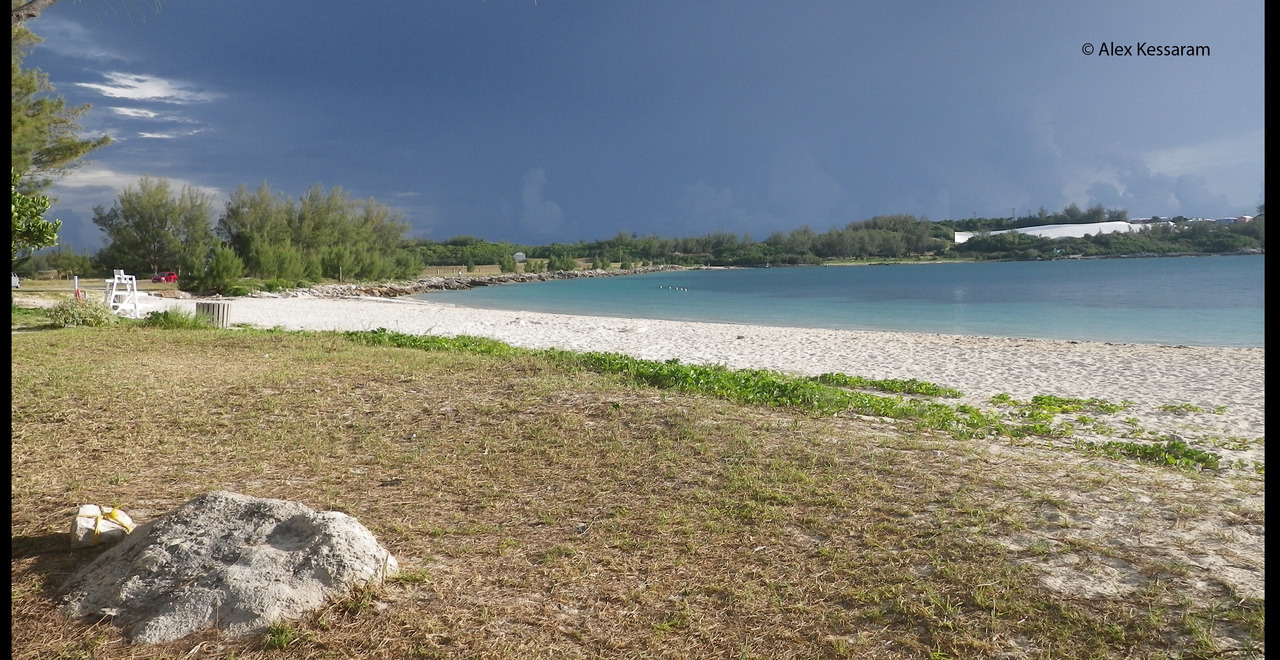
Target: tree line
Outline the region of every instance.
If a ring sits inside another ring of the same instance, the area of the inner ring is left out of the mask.
[[[1231,224],[1183,219],[1145,224],[1137,231],[1100,234],[1076,238],[1045,238],[1014,232],[998,234],[980,233],[954,248],[956,256],[981,259],[1026,260],[1071,257],[1098,257],[1131,255],[1160,256],[1237,253],[1250,250],[1265,251],[1265,215],[1261,214],[1251,221]]]
[[[209,194],[187,186],[176,192],[165,178],[146,177],[122,191],[111,208],[95,207],[92,220],[105,234],[109,243],[89,262],[104,271],[118,269],[136,273],[176,272],[184,289],[217,291],[243,276],[283,282],[287,286],[324,280],[372,280],[415,277],[421,272],[421,264],[403,248],[408,225],[399,214],[372,199],[353,200],[337,186],[327,190],[319,183],[295,200],[273,192],[266,182],[252,193],[243,185],[233,193],[215,222],[214,205]]]
[[[1265,214],[1248,223],[1224,224],[1183,220],[1145,224],[1138,231],[1053,239],[1013,232],[990,233],[1027,226],[1022,218],[991,218],[936,222],[905,215],[878,216],[819,233],[806,226],[787,232],[777,231],[761,241],[727,232],[676,238],[620,232],[607,240],[532,245],[492,242],[466,234],[439,241],[405,237],[409,227],[398,214],[374,200],[351,200],[339,189],[315,185],[296,201],[275,193],[265,183],[252,192],[242,185],[230,198],[214,224],[213,204],[205,193],[185,187],[175,192],[164,178],[145,177],[121,193],[112,208],[96,207],[93,220],[107,235],[110,243],[93,257],[60,250],[38,255],[31,265],[71,274],[104,273],[116,268],[138,273],[177,271],[185,289],[219,290],[243,275],[289,287],[325,280],[360,280],[413,279],[433,267],[467,268],[496,264],[502,272],[531,272],[669,264],[692,266],[757,266],[819,264],[832,261],[876,259],[1039,259],[1081,256],[1216,254],[1265,249]],[[1125,213],[1096,208],[1073,216],[1070,206],[1050,219],[1095,222],[1097,217],[1123,219]],[[955,244],[953,227],[982,227],[967,242]]]

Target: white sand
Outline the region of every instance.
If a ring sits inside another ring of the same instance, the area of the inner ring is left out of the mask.
[[[870,378],[919,379],[958,389],[966,395],[960,402],[991,409],[988,398],[1001,392],[1023,401],[1037,394],[1136,402],[1113,419],[1137,418],[1144,429],[1195,439],[1258,439],[1265,435],[1265,349],[1188,347],[793,328],[580,316],[476,309],[408,299],[287,297],[230,299],[230,323],[293,330],[369,330],[381,328],[408,334],[465,335],[493,338],[518,347],[614,352],[649,360],[677,359],[690,364],[721,364],[731,368],[761,368],[801,375],[835,372]],[[142,299],[143,313],[164,306],[194,311],[195,300]],[[1176,414],[1158,409],[1160,405],[1192,404],[1208,411],[1226,406],[1221,414],[1204,413]],[[1224,457],[1240,457],[1224,451]]]

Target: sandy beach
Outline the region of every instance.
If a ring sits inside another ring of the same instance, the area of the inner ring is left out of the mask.
[[[400,333],[487,337],[523,348],[615,352],[649,360],[677,359],[689,364],[718,364],[733,368],[758,368],[809,376],[833,372],[878,379],[919,379],[959,389],[966,395],[960,402],[990,409],[989,397],[1004,392],[1021,401],[1039,394],[1135,402],[1114,420],[1136,418],[1143,428],[1213,445],[1256,440],[1265,435],[1265,348],[1220,348],[1041,340],[884,332],[867,332],[580,316],[478,309],[418,300],[371,298],[298,297],[229,299],[229,323],[292,330],[370,330],[383,328]],[[194,312],[196,300],[140,298],[140,312],[172,307]],[[1261,442],[1254,449],[1221,452],[1226,459],[1260,459]],[[1205,412],[1171,412],[1159,408],[1186,404],[1199,407]]]

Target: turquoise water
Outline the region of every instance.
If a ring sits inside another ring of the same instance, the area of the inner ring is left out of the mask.
[[[471,307],[587,315],[801,327],[1138,343],[1235,347],[1264,347],[1264,255],[1239,256],[924,264],[704,270],[494,286],[464,291],[430,292],[413,297]]]

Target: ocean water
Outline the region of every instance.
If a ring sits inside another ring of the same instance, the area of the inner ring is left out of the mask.
[[[800,327],[1136,343],[1233,347],[1264,347],[1264,255],[1237,256],[1142,258],[1024,262],[933,263],[867,266],[792,267],[700,270],[483,287],[465,291],[429,292],[414,297],[471,307],[569,314]]]

